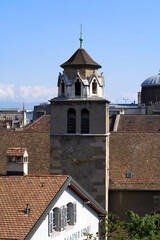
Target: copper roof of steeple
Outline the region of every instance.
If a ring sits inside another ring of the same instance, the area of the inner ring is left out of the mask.
[[[69,67],[75,67],[73,68],[82,67],[88,67],[93,69],[97,69],[102,67],[101,66],[93,60],[83,48],[79,48],[71,57],[70,59],[61,65],[62,68]]]

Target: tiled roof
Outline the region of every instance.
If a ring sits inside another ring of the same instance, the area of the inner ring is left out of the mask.
[[[32,123],[26,126],[23,131],[28,132],[48,132],[49,134],[50,130],[50,117],[52,116],[48,115],[43,115],[43,116],[39,118]]]
[[[15,239],[20,240],[25,238],[39,218],[55,196],[65,182],[69,176],[56,176],[50,175],[52,176],[38,176],[40,177],[33,176],[17,177],[19,176],[13,177],[0,177],[0,193],[1,191],[0,198],[0,239]],[[24,212],[28,203],[30,211],[27,216]]]
[[[23,156],[25,152],[27,149],[25,148],[8,148],[6,154],[8,156]]]
[[[130,132],[128,133],[123,133],[115,132],[110,134],[110,189],[114,190],[118,189],[139,190],[160,190],[160,173],[159,175],[160,169],[160,133],[134,133]],[[129,172],[133,173],[131,178],[127,178],[126,175]]]
[[[120,115],[120,120],[118,128],[118,132],[160,132],[160,115]]]
[[[83,48],[79,48],[71,57],[71,58],[60,66],[63,68],[68,67],[68,66],[72,67],[81,66],[86,66],[96,69],[101,68],[101,66],[93,60]]]
[[[28,164],[28,168],[29,174],[48,174],[50,173],[49,169],[50,165],[50,139],[49,132],[43,133],[45,132],[39,133],[41,132],[33,132],[13,131],[9,131],[1,132],[0,130],[0,174],[2,175],[6,174],[6,169],[7,169],[6,165],[7,161],[6,153],[8,148],[27,148],[28,158],[29,163]]]

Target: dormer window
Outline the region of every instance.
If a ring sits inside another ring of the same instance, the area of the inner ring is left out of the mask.
[[[64,80],[62,80],[61,87],[61,92],[63,96],[65,93],[65,85]]]
[[[81,84],[79,80],[79,78],[75,83],[75,96],[81,96]]]
[[[93,94],[97,94],[97,83],[95,79],[92,84],[92,92]]]
[[[6,153],[7,157],[7,175],[21,175],[28,174],[28,156],[27,149],[25,148],[8,148]]]

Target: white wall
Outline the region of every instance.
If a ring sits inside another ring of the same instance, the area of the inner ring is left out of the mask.
[[[84,204],[82,200],[69,189],[66,189],[63,193],[60,198],[57,202],[53,207],[53,208],[57,207],[59,208],[64,205],[66,205],[70,202],[75,202],[76,200],[77,206],[77,221],[76,225],[72,226],[68,225],[66,230],[60,232],[53,230],[53,234],[49,238],[48,233],[48,214],[46,217],[39,228],[31,239],[32,240],[47,240],[51,239],[58,240],[80,240],[84,239],[83,232],[89,231],[89,233],[97,234],[95,233],[98,232],[98,228],[99,222],[98,216],[88,205]]]

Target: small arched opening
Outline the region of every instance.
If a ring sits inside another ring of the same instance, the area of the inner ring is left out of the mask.
[[[97,83],[95,79],[92,83],[92,92],[93,94],[97,94]]]

